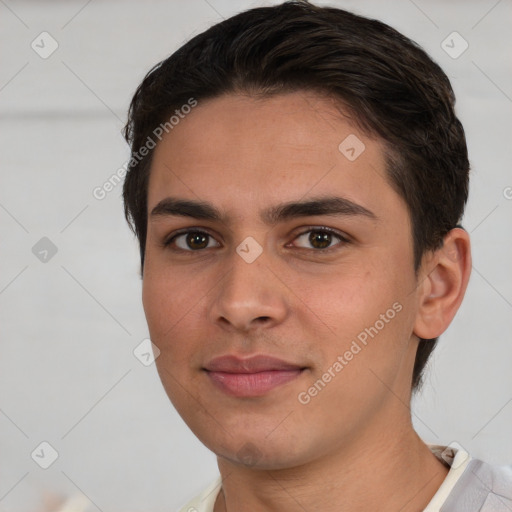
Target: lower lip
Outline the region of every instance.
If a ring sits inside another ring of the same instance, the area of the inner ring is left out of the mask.
[[[213,371],[207,371],[207,374],[214,384],[228,395],[239,397],[255,397],[264,395],[273,389],[290,381],[296,378],[303,372],[300,368],[295,370],[278,370],[266,371],[255,373],[241,373],[239,374]]]

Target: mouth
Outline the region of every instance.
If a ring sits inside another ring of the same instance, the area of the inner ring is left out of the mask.
[[[244,359],[231,355],[216,358],[211,361],[203,368],[213,385],[228,395],[238,397],[256,397],[265,395],[272,390],[297,378],[302,374],[306,367],[284,361],[270,356],[258,355]]]

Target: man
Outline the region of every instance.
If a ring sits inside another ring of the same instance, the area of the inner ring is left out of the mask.
[[[133,150],[124,188],[125,214],[140,242],[143,303],[151,338],[160,352],[156,366],[170,400],[196,436],[217,455],[220,478],[181,510],[210,512],[271,511],[448,511],[512,510],[512,475],[473,458],[459,447],[425,445],[412,427],[409,405],[412,393],[420,388],[424,366],[440,334],[448,327],[463,299],[471,271],[470,237],[459,225],[467,198],[469,165],[463,128],[454,112],[454,95],[447,76],[418,46],[385,24],[333,8],[322,8],[300,1],[242,12],[198,35],[148,73],[132,100],[125,135]]]

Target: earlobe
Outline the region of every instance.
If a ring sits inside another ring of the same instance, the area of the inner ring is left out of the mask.
[[[461,228],[454,228],[445,236],[443,246],[425,259],[418,277],[421,281],[421,285],[418,291],[418,310],[414,327],[414,334],[420,338],[427,339],[432,339],[437,337],[445,331],[454,317],[463,299],[468,283],[471,270],[471,257],[469,234]]]

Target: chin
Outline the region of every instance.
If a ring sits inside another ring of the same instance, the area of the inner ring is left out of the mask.
[[[238,437],[234,434],[225,438],[222,442],[209,442],[204,444],[220,458],[231,464],[249,469],[260,470],[274,470],[287,469],[304,464],[309,459],[307,452],[318,453],[310,446],[301,447],[290,435],[284,438],[269,439],[268,435],[250,436],[246,433]]]

